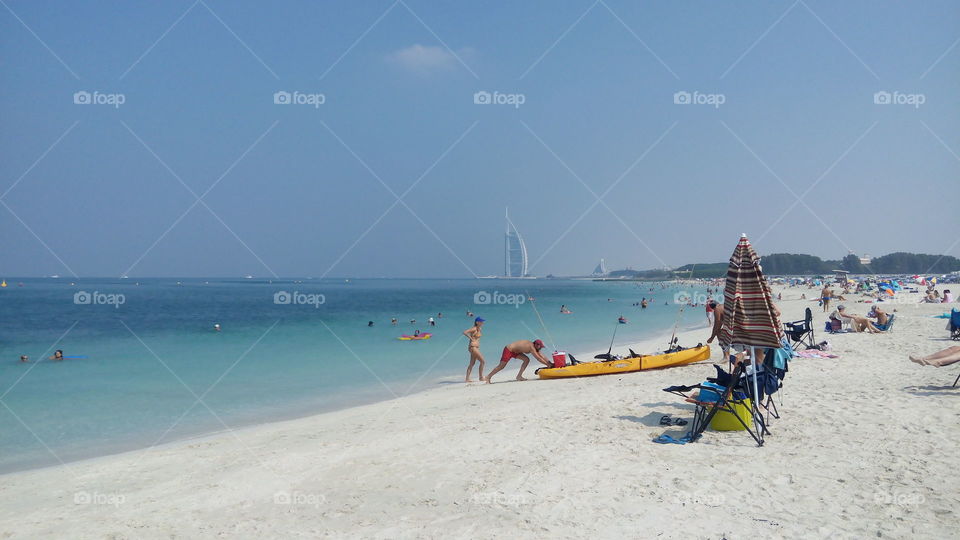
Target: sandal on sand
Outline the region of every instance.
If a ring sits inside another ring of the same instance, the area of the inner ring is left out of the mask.
[[[681,439],[676,439],[669,435],[664,434],[652,440],[654,443],[663,444],[685,444],[688,442],[692,442],[688,435],[680,438]]]
[[[669,415],[665,415],[660,418],[659,423],[659,424],[664,426],[671,425],[672,421]]]
[[[677,418],[675,421],[675,425],[679,426],[683,426],[688,424],[688,421],[681,418]]]

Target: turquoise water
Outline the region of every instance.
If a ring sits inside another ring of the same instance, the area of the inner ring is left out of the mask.
[[[673,327],[677,313],[673,294],[690,287],[642,283],[551,280],[321,280],[81,279],[8,279],[0,297],[0,471],[18,470],[128,450],[254,423],[305,415],[389,398],[462,379],[467,361],[466,340],[460,333],[471,325],[467,309],[487,319],[481,349],[492,366],[506,342],[541,337],[549,347],[575,352],[606,349],[615,325],[619,344],[649,338]],[[406,342],[395,339],[416,329],[434,334],[431,340]],[[688,309],[683,325],[702,324],[702,309]],[[88,358],[47,361],[54,349]],[[550,334],[544,331],[526,295],[533,296]],[[645,311],[631,304],[651,295],[655,299]],[[284,290],[291,303],[276,303],[274,296]],[[560,304],[565,304],[575,313],[560,315]],[[621,313],[631,321],[626,325],[615,324]],[[435,328],[426,323],[431,315],[438,321]],[[30,363],[19,363],[22,354],[30,355]],[[522,304],[496,304],[513,300]]]

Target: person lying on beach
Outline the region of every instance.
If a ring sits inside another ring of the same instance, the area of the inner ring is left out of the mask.
[[[506,367],[509,361],[514,358],[518,358],[522,360],[522,364],[516,380],[521,381],[528,380],[523,377],[524,370],[528,366],[530,359],[526,354],[531,354],[541,363],[548,367],[553,367],[540,352],[545,346],[541,340],[537,339],[533,341],[527,340],[518,340],[504,347],[499,365],[492,370],[484,380],[489,384],[494,375]]]
[[[482,317],[475,317],[474,325],[463,332],[469,341],[468,345],[469,363],[466,373],[465,382],[469,383],[472,382],[471,377],[471,373],[476,362],[479,362],[479,377],[482,382],[484,379],[484,371],[485,361],[483,356],[480,351],[480,339],[482,336],[482,327],[485,321]]]
[[[952,346],[927,356],[919,357],[909,356],[909,360],[922,365],[927,365],[937,367],[944,367],[955,363],[960,362],[960,346]]]
[[[719,335],[723,320],[724,312],[723,305],[718,303],[717,301],[712,301],[711,304],[713,310],[714,318],[712,332],[707,341],[708,344],[712,343],[715,338]]]
[[[850,319],[852,328],[858,333],[866,330],[869,333],[880,333],[882,331],[866,318],[858,315],[846,312],[846,309],[844,305],[838,305],[836,311],[830,317],[841,321],[844,319]]]

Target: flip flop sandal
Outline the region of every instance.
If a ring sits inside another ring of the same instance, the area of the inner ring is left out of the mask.
[[[682,426],[687,425],[688,423],[688,421],[681,418],[677,418],[675,421],[675,425]]]
[[[661,425],[666,426],[671,425],[672,421],[669,415],[665,415],[660,418],[659,423]]]

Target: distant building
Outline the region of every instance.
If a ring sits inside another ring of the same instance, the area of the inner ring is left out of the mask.
[[[861,256],[858,256],[852,251],[848,251],[848,255],[852,255],[857,256],[858,260],[859,260],[860,264],[864,265],[868,265],[871,263],[872,259],[868,254],[865,254]]]
[[[528,257],[525,243],[514,225],[510,219],[507,211],[506,215],[505,258],[504,276],[518,278],[528,276]]]
[[[608,274],[608,272],[603,258],[601,258],[599,264],[595,268],[592,275],[598,276],[602,276]]]

